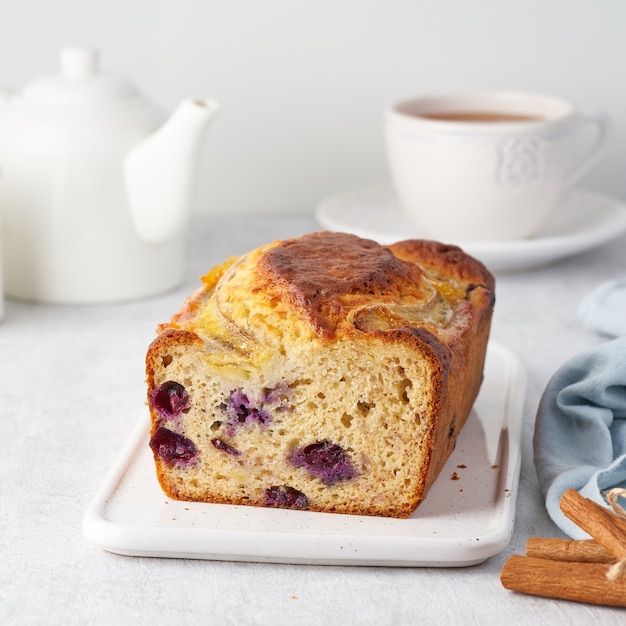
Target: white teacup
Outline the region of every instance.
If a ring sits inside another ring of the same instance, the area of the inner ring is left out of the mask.
[[[520,239],[535,235],[557,208],[564,193],[599,157],[606,142],[609,121],[603,113],[578,111],[566,101],[542,95],[495,91],[422,97],[398,103],[386,112],[386,138],[391,175],[400,202],[417,227],[419,236],[448,241],[502,241]],[[590,126],[594,137],[581,131]]]

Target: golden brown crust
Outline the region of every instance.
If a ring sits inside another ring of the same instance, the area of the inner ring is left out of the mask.
[[[303,314],[320,337],[332,338],[339,321],[345,319],[348,310],[368,301],[398,301],[421,297],[420,280],[422,271],[415,263],[407,262],[396,257],[391,250],[379,246],[376,242],[359,238],[350,234],[321,232],[306,237],[284,241],[266,251],[260,259],[257,272],[259,289],[276,293],[287,299],[291,307]]]
[[[450,361],[446,369],[448,374],[446,404],[440,411],[441,418],[445,423],[445,428],[436,429],[434,448],[437,452],[433,457],[433,463],[430,469],[431,484],[437,476],[454,448],[457,436],[470,415],[472,406],[482,383],[483,367],[490,327],[491,316],[495,302],[495,279],[482,263],[467,254],[459,247],[432,241],[408,240],[389,246],[392,251],[401,258],[417,263],[439,276],[449,276],[465,286],[466,299],[473,304],[474,319],[454,346]]]
[[[493,292],[495,285],[494,277],[483,264],[463,251],[460,247],[429,240],[405,240],[388,246],[394,255],[403,260],[418,264],[435,271],[441,275],[446,275],[470,285],[481,285]]]
[[[344,504],[340,507],[326,506],[317,506],[314,502],[305,508],[307,511],[312,512],[335,513],[373,517],[380,516],[380,513],[363,506],[357,500]],[[164,466],[157,462],[157,468],[156,473],[161,487],[165,495],[173,499],[185,500],[177,489],[176,484],[169,480],[164,470]],[[194,501],[215,504],[250,506],[249,500],[245,497],[239,497],[235,496],[231,498],[222,497],[214,495],[195,498]],[[385,513],[385,517],[391,517],[401,519],[406,519],[412,514],[419,502],[412,503],[403,503],[391,506]]]

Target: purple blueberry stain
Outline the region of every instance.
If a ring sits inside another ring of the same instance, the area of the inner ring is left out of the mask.
[[[278,486],[272,486],[265,490],[265,502],[267,506],[271,506],[291,508],[305,508],[309,506],[309,501],[305,494],[287,485],[282,485]]]
[[[285,410],[290,408],[288,402],[289,386],[283,383],[271,388],[263,388],[261,395],[261,403],[264,405],[271,405],[276,410]]]
[[[229,444],[218,438],[214,438],[210,440],[214,447],[228,454],[233,456],[237,456],[241,455],[241,451]]]
[[[297,449],[292,453],[291,462],[296,467],[304,467],[315,477],[319,479],[327,486],[331,486],[339,482],[352,479],[357,476],[356,470],[345,450],[339,445],[328,440],[322,440]]]
[[[150,440],[149,444],[154,454],[159,456],[167,465],[182,467],[195,463],[198,457],[198,451],[193,442],[189,439],[178,433],[172,431],[160,425],[155,431]]]
[[[188,393],[184,386],[177,382],[173,381],[167,381],[158,388],[152,390],[150,397],[150,401],[152,405],[159,414],[161,416],[166,419],[174,419],[190,407],[190,398]]]
[[[265,425],[271,421],[271,415],[260,405],[253,403],[242,389],[239,388],[232,391],[228,399],[227,409],[227,413],[229,417],[229,424],[233,426],[248,423],[257,423],[261,425]]]

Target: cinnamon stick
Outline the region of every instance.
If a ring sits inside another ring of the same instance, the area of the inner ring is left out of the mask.
[[[599,563],[585,563],[569,562],[516,555],[511,555],[501,571],[500,579],[504,587],[512,591],[552,598],[609,606],[626,607],[626,576],[610,582],[606,577],[606,565]]]
[[[575,489],[569,489],[562,496],[560,502],[561,509],[566,516],[600,544],[618,560],[626,559],[626,520],[620,518],[608,509],[582,496]]]
[[[603,546],[593,539],[585,540],[574,540],[551,538],[532,537],[527,540],[526,547],[526,556],[559,561],[610,564],[616,561],[616,557],[606,550]]]

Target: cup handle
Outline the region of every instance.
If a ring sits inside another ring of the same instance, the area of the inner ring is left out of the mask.
[[[599,111],[584,110],[578,112],[578,132],[583,127],[590,125],[595,125],[597,133],[595,140],[586,153],[574,168],[569,174],[567,180],[567,185],[571,186],[596,163],[606,148],[610,127],[610,121],[608,116],[604,113]]]

